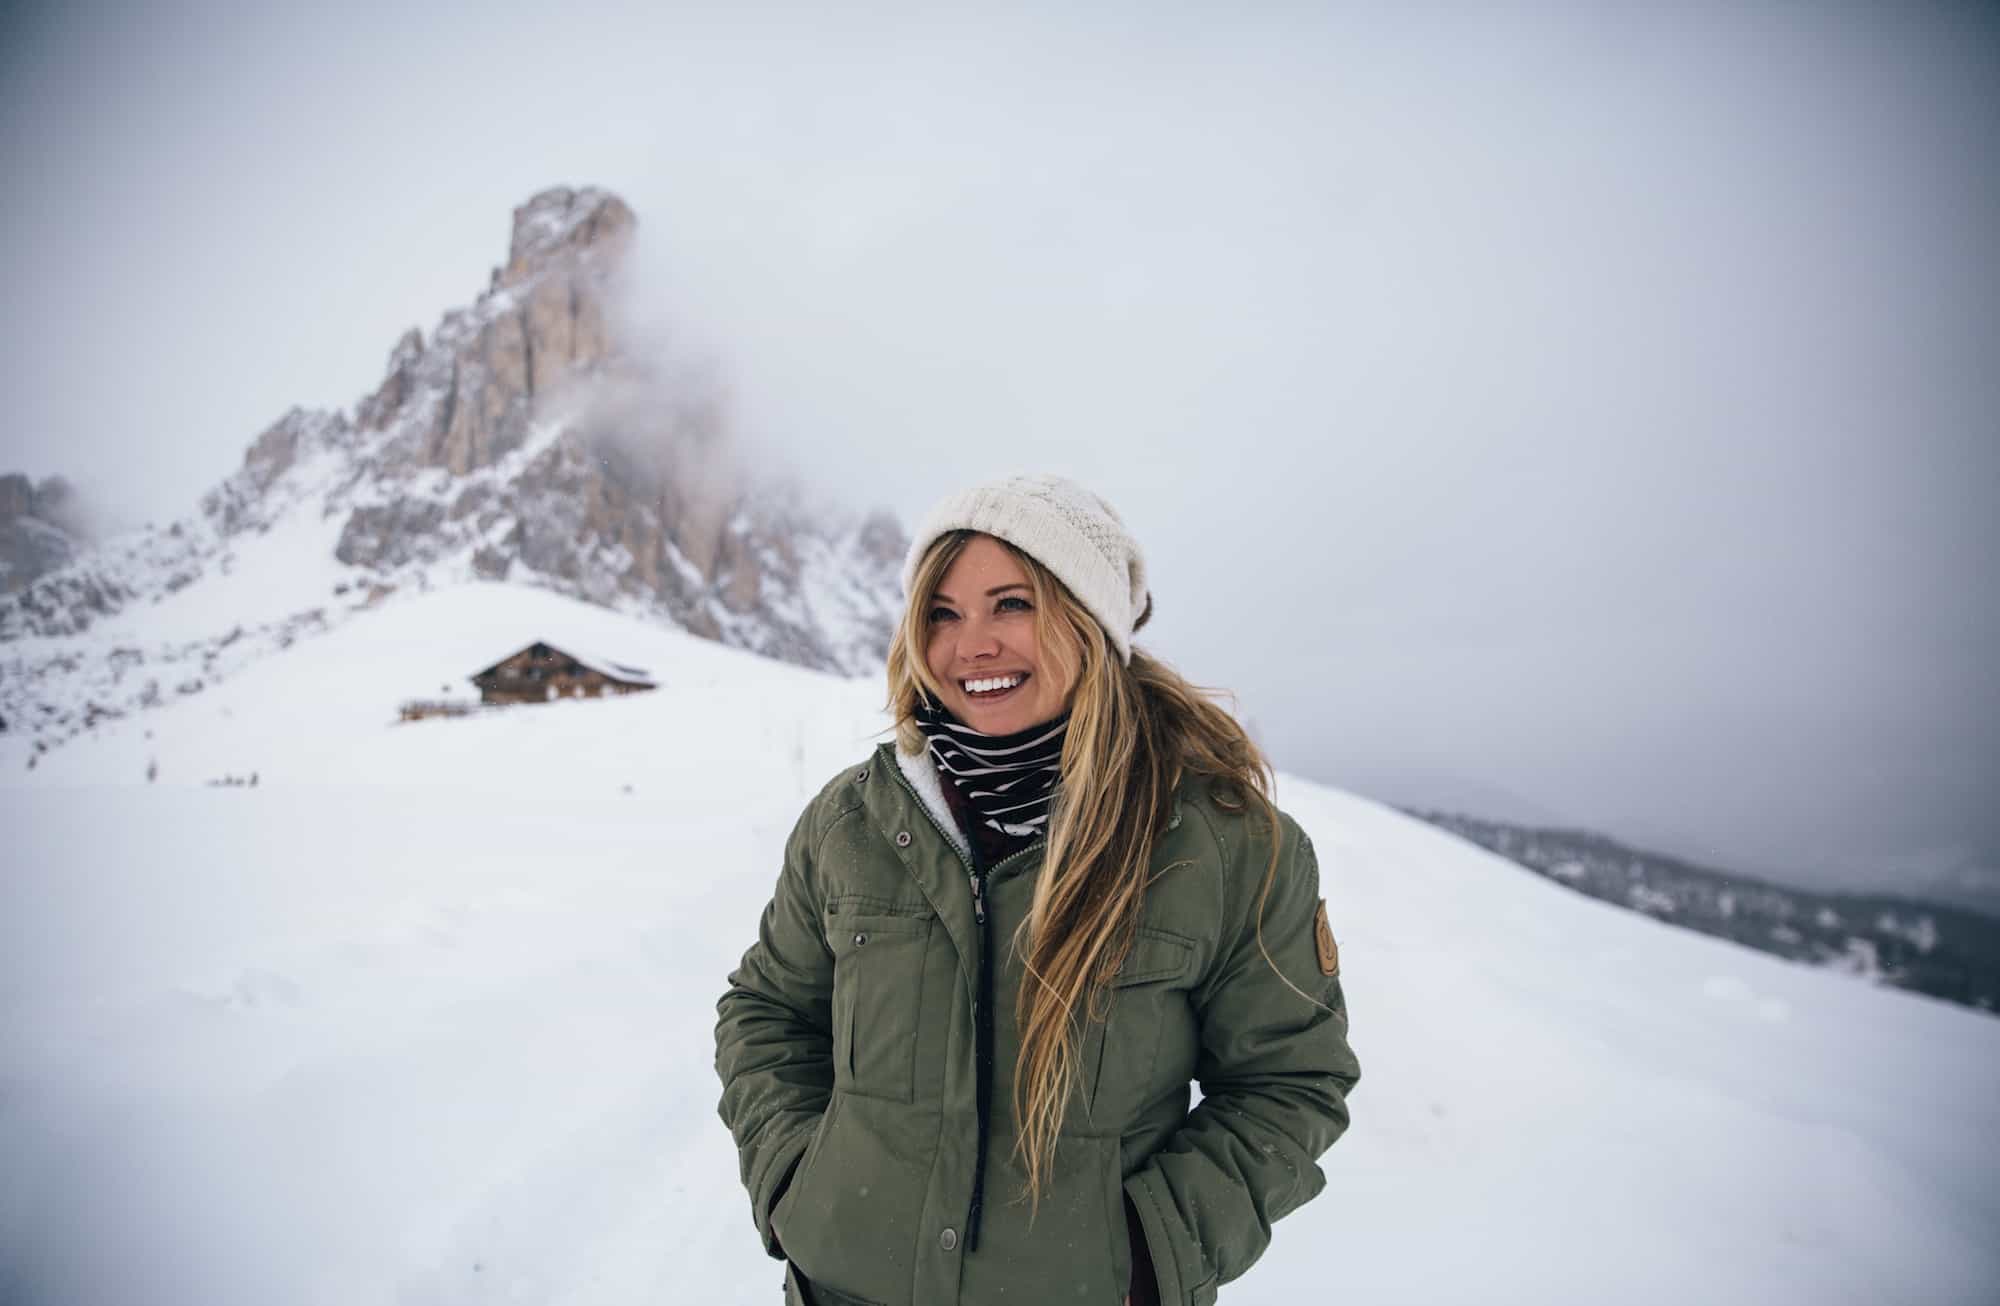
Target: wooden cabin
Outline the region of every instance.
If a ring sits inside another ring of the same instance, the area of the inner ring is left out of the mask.
[[[657,688],[647,671],[605,659],[572,653],[539,640],[468,678],[480,690],[482,704],[538,703],[573,697],[596,697],[645,691]]]

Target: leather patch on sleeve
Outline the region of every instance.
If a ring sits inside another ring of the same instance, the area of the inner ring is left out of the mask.
[[[1339,965],[1337,945],[1330,926],[1325,900],[1321,898],[1316,911],[1314,925],[1318,964],[1324,976],[1334,976],[1338,975]]]

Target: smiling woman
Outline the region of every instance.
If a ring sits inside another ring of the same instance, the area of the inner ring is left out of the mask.
[[[918,533],[903,570],[908,603],[887,660],[896,741],[830,781],[798,821],[759,934],[719,1004],[717,1067],[755,1223],[769,1254],[787,1260],[787,1302],[886,1305],[1043,1301],[1205,1304],[1263,1253],[1272,1223],[1321,1191],[1317,1159],[1347,1127],[1346,1097],[1359,1077],[1311,842],[1269,800],[1269,766],[1238,723],[1195,688],[1130,643],[1153,609],[1141,552],[1107,503],[1057,477],[1019,477],[947,498]]]
[[[1057,668],[1054,676],[1042,665],[1036,621],[1039,604],[1022,556],[992,536],[966,534],[937,551],[937,561],[949,564],[933,594],[926,614],[929,628],[924,657],[944,704],[971,728],[985,734],[1009,734],[1052,719],[1064,709],[1074,668]]]

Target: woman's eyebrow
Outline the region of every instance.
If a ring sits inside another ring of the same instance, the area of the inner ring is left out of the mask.
[[[1012,582],[986,590],[986,596],[991,597],[1012,590],[1028,590],[1032,588],[1025,582]],[[955,605],[958,601],[940,590],[933,593],[933,602]]]

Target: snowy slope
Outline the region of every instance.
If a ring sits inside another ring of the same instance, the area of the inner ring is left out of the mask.
[[[682,768],[662,741],[696,737],[711,755],[750,756],[773,746],[757,729],[776,720],[792,735],[828,727],[828,699],[850,704],[845,732],[833,743],[830,766],[866,747],[877,725],[869,702],[880,690],[764,659],[655,623],[525,586],[487,582],[391,596],[328,634],[251,662],[208,692],[139,716],[105,723],[25,770],[28,742],[0,740],[0,775],[40,783],[99,785],[143,781],[148,762],[158,760],[161,780],[195,783],[258,771],[263,783],[464,787],[557,796],[622,792],[621,786],[680,779]],[[557,704],[541,713],[496,711],[474,720],[421,722],[389,730],[401,701],[476,696],[465,678],[537,639],[579,648],[649,672],[662,688],[632,699]],[[548,757],[543,765],[494,764],[501,757]]]
[[[713,1001],[754,926],[800,802],[876,738],[880,686],[800,670],[531,589],[478,584],[391,599],[196,696],[97,728],[25,769],[22,743],[0,742],[0,820],[10,834],[0,904],[0,1301],[252,1304],[753,1302],[775,1300],[778,1271],[756,1248],[711,1072]],[[1319,847],[1364,1071],[1351,1132],[1325,1159],[1328,1193],[1279,1226],[1271,1253],[1223,1301],[1696,1303],[1991,1302],[2000,1279],[2000,1021],[1692,936],[1568,892],[1370,801],[1287,779],[1280,795]],[[651,671],[654,694],[399,725],[396,703],[427,695],[533,638],[574,642]],[[204,784],[257,773],[257,788]]]

